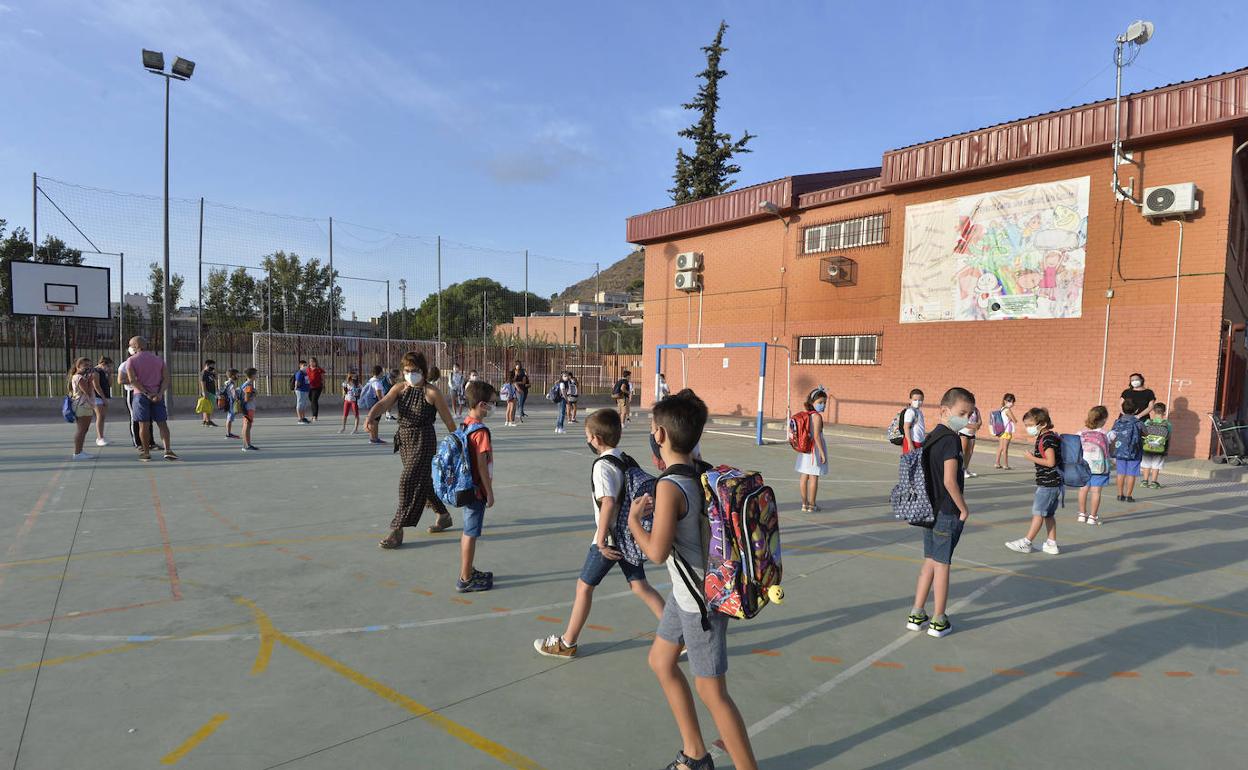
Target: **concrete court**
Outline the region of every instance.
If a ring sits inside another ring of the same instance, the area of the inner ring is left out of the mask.
[[[4,425],[0,461],[0,766],[23,768],[582,768],[659,768],[672,759],[680,741],[644,655],[655,621],[614,573],[599,588],[579,659],[565,664],[535,655],[531,640],[562,629],[592,528],[587,488],[590,457],[577,426],[557,437],[546,407],[518,429],[496,426],[498,505],[489,511],[477,563],[497,574],[493,592],[463,595],[453,592],[459,532],[415,535],[396,553],[376,548],[394,509],[397,457],[327,423],[302,428],[283,415],[258,420],[253,455],[187,418],[172,424],[183,463],[138,463],[116,423],[100,460],[70,464],[68,425]],[[1014,554],[1001,544],[1024,533],[1033,486],[1030,471],[993,472],[982,456],[967,491],[974,515],[959,549],[952,591],[954,634],[940,641],[903,629],[921,553],[918,532],[888,518],[885,497],[895,478],[895,449],[882,442],[830,438],[834,474],[822,487],[823,513],[800,514],[791,449],[753,446],[744,438],[710,432],[702,442],[707,458],[762,469],[783,502],[787,603],[731,627],[729,684],[747,720],[763,768],[1241,767],[1248,748],[1242,715],[1248,703],[1248,509],[1242,484],[1174,480],[1166,490],[1138,492],[1135,506],[1107,502],[1101,529],[1074,524],[1074,494],[1060,515],[1061,556]],[[624,448],[645,461],[645,417],[627,429]],[[653,581],[666,591],[666,569],[650,567]]]

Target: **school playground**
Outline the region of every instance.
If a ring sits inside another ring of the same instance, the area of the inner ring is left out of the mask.
[[[62,423],[4,424],[0,474],[0,766],[29,769],[102,768],[658,768],[670,761],[681,743],[645,656],[656,622],[616,572],[599,587],[577,660],[565,662],[536,656],[532,640],[562,630],[592,531],[588,470],[591,458],[579,429],[555,436],[551,416],[536,408],[522,428],[495,426],[497,506],[488,512],[476,562],[497,575],[490,593],[456,594],[459,528],[435,536],[407,530],[407,544],[396,552],[377,549],[394,510],[398,457],[326,423],[302,427],[283,414],[257,420],[254,455],[187,418],[171,423],[180,462],[139,463],[116,422],[98,461],[69,463],[70,429]],[[896,478],[896,449],[882,441],[829,437],[833,475],[820,486],[821,513],[801,514],[790,447],[762,447],[720,428],[702,441],[706,459],[761,470],[781,500],[786,602],[729,627],[729,688],[743,712],[763,768],[1124,768],[1241,767],[1248,752],[1248,507],[1243,484],[1163,477],[1166,489],[1138,491],[1135,505],[1105,501],[1105,526],[1076,525],[1073,491],[1059,514],[1060,556],[1015,554],[1002,544],[1025,533],[1033,487],[1031,470],[994,473],[986,441],[966,491],[973,514],[955,558],[950,604],[955,633],[941,640],[904,630],[921,555],[919,531],[890,519],[886,496]],[[649,468],[645,416],[626,429],[624,448]],[[665,568],[649,566],[653,583],[667,591]]]

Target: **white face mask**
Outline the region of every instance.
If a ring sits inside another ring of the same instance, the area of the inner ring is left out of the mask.
[[[916,409],[920,408],[922,405],[922,400],[916,399],[910,402],[912,407]]]
[[[1039,434],[1040,430],[1038,426],[1033,425],[1031,426],[1027,426],[1026,429],[1027,434],[1031,436],[1035,436]]]
[[[127,351],[129,355],[133,355],[137,352],[133,346],[127,347]]]
[[[1134,379],[1130,381],[1131,386],[1137,388],[1143,386],[1143,381],[1138,379]]]
[[[419,372],[406,372],[404,376],[409,385],[417,386],[423,383],[423,375]]]

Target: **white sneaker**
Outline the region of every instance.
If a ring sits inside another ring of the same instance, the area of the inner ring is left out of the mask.
[[[107,440],[102,438],[97,438],[95,442],[97,446],[103,447],[108,445],[111,443]]]
[[[1025,538],[1022,538],[1004,543],[1006,547],[1014,551],[1021,553],[1029,553],[1033,550],[1031,542]]]
[[[1054,540],[1046,540],[1041,549],[1044,553],[1052,555],[1058,555],[1060,552],[1058,545]]]
[[[76,461],[83,460],[90,460],[95,459],[96,456],[85,452],[81,452],[71,456],[71,459]]]

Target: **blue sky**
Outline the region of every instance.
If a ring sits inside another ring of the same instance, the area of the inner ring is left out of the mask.
[[[1248,66],[1248,5],[1237,3],[964,2],[959,4],[807,2],[464,3],[96,0],[92,2],[0,0],[0,81],[5,84],[0,140],[0,215],[14,224],[30,223],[30,171],[77,183],[148,194],[160,194],[161,84],[140,67],[139,49],[147,46],[197,61],[194,80],[175,85],[172,194],[263,210],[341,220],[501,249],[524,249],[577,262],[611,261],[625,255],[624,217],[666,204],[678,129],[690,121],[678,106],[693,95],[705,45],[722,17],[729,22],[721,129],[757,133],[739,179],[742,185],[797,173],[876,165],[886,149],[1113,95],[1112,40],[1135,17],[1156,21],[1157,33],[1124,77],[1127,91]]]

